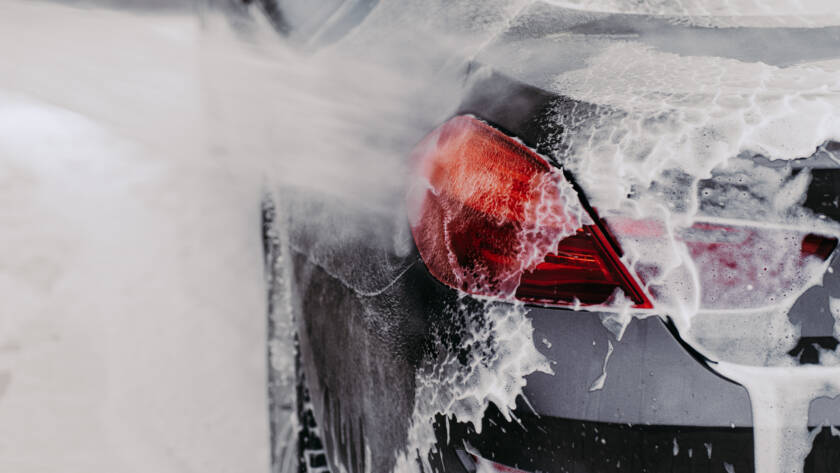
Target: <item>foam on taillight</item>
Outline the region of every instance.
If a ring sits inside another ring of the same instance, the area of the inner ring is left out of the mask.
[[[415,173],[408,199],[411,228],[418,249],[431,274],[441,282],[470,294],[522,300],[547,305],[595,305],[608,303],[618,290],[638,307],[651,307],[649,300],[621,262],[615,248],[582,205],[576,192],[560,172],[532,150],[496,129],[470,116],[457,116],[431,133],[416,147],[412,157]]]
[[[775,305],[799,293],[811,283],[814,276],[821,274],[823,264],[837,247],[837,237],[812,233],[806,230],[749,222],[720,223],[711,221],[696,221],[691,226],[674,230],[674,241],[684,245],[693,264],[699,286],[700,309],[751,309]],[[611,232],[624,244],[632,247],[639,253],[646,253],[645,247],[657,248],[670,238],[663,222],[653,220],[636,220],[613,216],[606,219]],[[635,266],[640,276],[647,284],[659,279],[667,269],[658,267],[648,261]],[[661,290],[651,286],[650,291],[655,299],[660,301]]]

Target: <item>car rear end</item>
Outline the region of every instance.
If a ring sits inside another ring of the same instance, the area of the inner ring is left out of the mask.
[[[504,32],[475,57],[467,73],[468,93],[453,115],[413,148],[406,202],[413,248],[382,256],[375,229],[392,227],[355,214],[348,203],[298,206],[300,221],[334,207],[342,215],[331,228],[363,227],[339,252],[332,248],[320,258],[313,236],[327,232],[321,227],[293,236],[302,364],[311,382],[313,411],[323,426],[329,461],[355,471],[393,469],[393,454],[415,446],[417,422],[437,413],[430,470],[454,472],[752,471],[758,462],[754,451],[776,458],[784,448],[753,436],[784,424],[755,429],[756,387],[734,377],[738,369],[833,370],[837,360],[836,317],[840,295],[836,251],[840,212],[840,146],[833,138],[838,92],[833,82],[840,30],[824,18],[807,27],[777,19],[654,16],[584,12],[537,2],[521,11]],[[797,441],[813,443],[804,471],[834,471],[838,464],[836,430],[840,418],[832,389],[811,390]],[[811,71],[814,83],[774,84],[776,76],[787,78]],[[352,282],[356,274],[376,274],[370,287]],[[763,126],[777,119],[790,129]],[[778,107],[762,117],[766,102]],[[800,133],[813,123],[814,134]]]
[[[838,144],[828,140],[809,155],[778,163],[758,154],[743,153],[703,177],[685,176],[685,188],[662,198],[665,211],[655,216],[612,209],[600,211],[563,159],[578,120],[614,113],[476,66],[472,90],[454,117],[417,146],[413,158],[417,180],[409,193],[409,214],[417,247],[431,278],[463,304],[463,297],[525,303],[536,349],[550,361],[552,373],[531,373],[511,415],[492,404],[480,427],[442,416],[437,418],[438,461],[430,464],[441,471],[601,472],[606,471],[754,471],[753,411],[748,390],[715,369],[719,361],[755,366],[830,365],[837,345],[831,301],[840,295],[835,284],[839,181]],[[838,425],[837,406],[822,398],[810,405],[808,422],[813,448],[805,461],[805,471],[833,471],[837,441],[828,425]],[[764,188],[767,181],[796,195],[783,209]],[[690,221],[679,220],[679,209],[667,206],[669,199],[693,205]],[[675,260],[691,262],[679,271],[667,266]],[[553,183],[551,192],[543,189],[545,178]]]

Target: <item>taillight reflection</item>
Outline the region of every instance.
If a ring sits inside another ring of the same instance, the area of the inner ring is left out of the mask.
[[[476,467],[476,473],[530,473],[525,471],[488,460],[474,454],[470,454],[470,455],[474,462]]]

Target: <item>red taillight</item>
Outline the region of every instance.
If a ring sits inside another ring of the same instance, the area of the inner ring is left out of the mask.
[[[727,224],[704,221],[699,221],[686,228],[675,229],[673,239],[685,245],[694,266],[699,287],[700,307],[706,309],[747,309],[773,305],[797,293],[808,285],[837,246],[837,238],[784,227],[764,226],[747,222]],[[656,246],[669,238],[664,223],[654,220],[634,220],[611,216],[607,221],[611,230],[623,243],[643,253],[648,245]],[[647,282],[659,277],[667,270],[655,267],[646,267],[638,271]],[[653,286],[650,290],[659,301],[659,290]]]
[[[811,233],[802,238],[801,251],[803,256],[815,256],[822,260],[826,260],[837,246],[838,242],[837,238],[824,236]]]
[[[468,116],[459,116],[452,119],[427,136],[415,149],[416,180],[409,195],[409,203],[412,231],[419,251],[431,274],[443,283],[471,294],[506,298],[512,297],[531,302],[553,305],[569,305],[578,302],[584,305],[605,304],[619,289],[638,307],[651,307],[649,300],[623,265],[610,242],[582,206],[576,193],[560,172],[527,147],[494,128]]]
[[[627,271],[597,225],[587,225],[560,242],[556,251],[546,255],[544,262],[538,264],[535,269],[524,273],[516,293],[516,298],[528,301],[563,301],[567,303],[574,303],[575,299],[584,304],[601,304],[608,300],[618,288],[622,288],[626,296],[639,307],[649,308],[653,307]]]
[[[475,464],[476,472],[487,472],[487,471],[503,473],[529,473],[525,471],[488,460],[475,454],[469,454]]]

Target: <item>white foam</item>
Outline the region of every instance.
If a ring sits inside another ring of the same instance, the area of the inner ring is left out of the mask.
[[[771,20],[781,17],[780,21],[784,21],[784,17],[803,16],[818,21],[820,15],[827,15],[836,22],[836,5],[830,0],[684,0],[677,2],[665,0],[632,1],[622,0],[548,0],[546,2],[565,7],[592,11],[660,15],[698,16],[703,17],[715,16],[722,17],[746,17],[756,23],[762,18],[765,24],[778,25]],[[823,18],[820,23],[829,21]]]
[[[608,339],[608,348],[603,363],[602,372],[597,379],[595,379],[589,389],[590,392],[602,390],[605,384],[607,375],[607,366],[609,359],[613,352],[614,348],[611,341]],[[676,439],[675,444],[676,446]]]
[[[682,337],[707,357],[722,363],[712,368],[744,385],[750,394],[756,433],[756,466],[759,473],[799,471],[811,445],[807,429],[809,402],[819,396],[834,393],[836,374],[832,367],[794,367],[794,361],[787,353],[799,334],[786,315],[793,301],[808,288],[820,283],[828,264],[815,261],[795,263],[800,236],[812,230],[837,235],[837,227],[799,208],[809,181],[806,171],[791,179],[789,167],[760,165],[749,159],[754,153],[782,163],[811,155],[827,141],[840,139],[840,60],[798,64],[784,68],[723,58],[669,54],[630,40],[617,40],[580,69],[558,74],[554,87],[572,98],[599,105],[587,118],[567,125],[568,152],[561,157],[584,188],[594,206],[606,217],[618,214],[659,223],[655,239],[618,234],[628,266],[650,274],[645,286],[656,294],[656,310],[673,318]],[[705,221],[755,227],[763,238],[738,258],[740,272],[749,271],[750,259],[762,267],[777,268],[766,282],[759,277],[730,295],[715,285],[736,275],[708,271],[716,266],[689,252],[684,242],[692,225]],[[716,179],[726,189],[737,183],[749,192],[716,195],[697,192],[700,179]],[[748,2],[709,4],[707,13],[738,6],[740,14],[755,14]],[[641,9],[657,10],[661,5],[649,1]],[[590,6],[612,8],[617,5],[586,2]],[[771,5],[778,12],[785,12],[783,5]],[[651,272],[643,265],[659,268]],[[787,5],[797,10],[803,5]]]
[[[500,303],[487,300],[482,317],[471,321],[462,334],[466,337],[459,344],[459,349],[465,349],[467,361],[460,360],[452,349],[444,347],[436,358],[425,362],[416,378],[417,388],[407,451],[399,454],[395,472],[419,472],[418,459],[427,466],[428,455],[435,441],[432,423],[438,414],[449,420],[472,424],[477,432],[481,432],[484,413],[492,402],[509,421],[525,383],[525,377],[535,372],[553,373],[548,361],[534,346],[532,324],[526,316],[527,310],[522,303]],[[467,314],[476,309],[471,306],[464,309]]]

